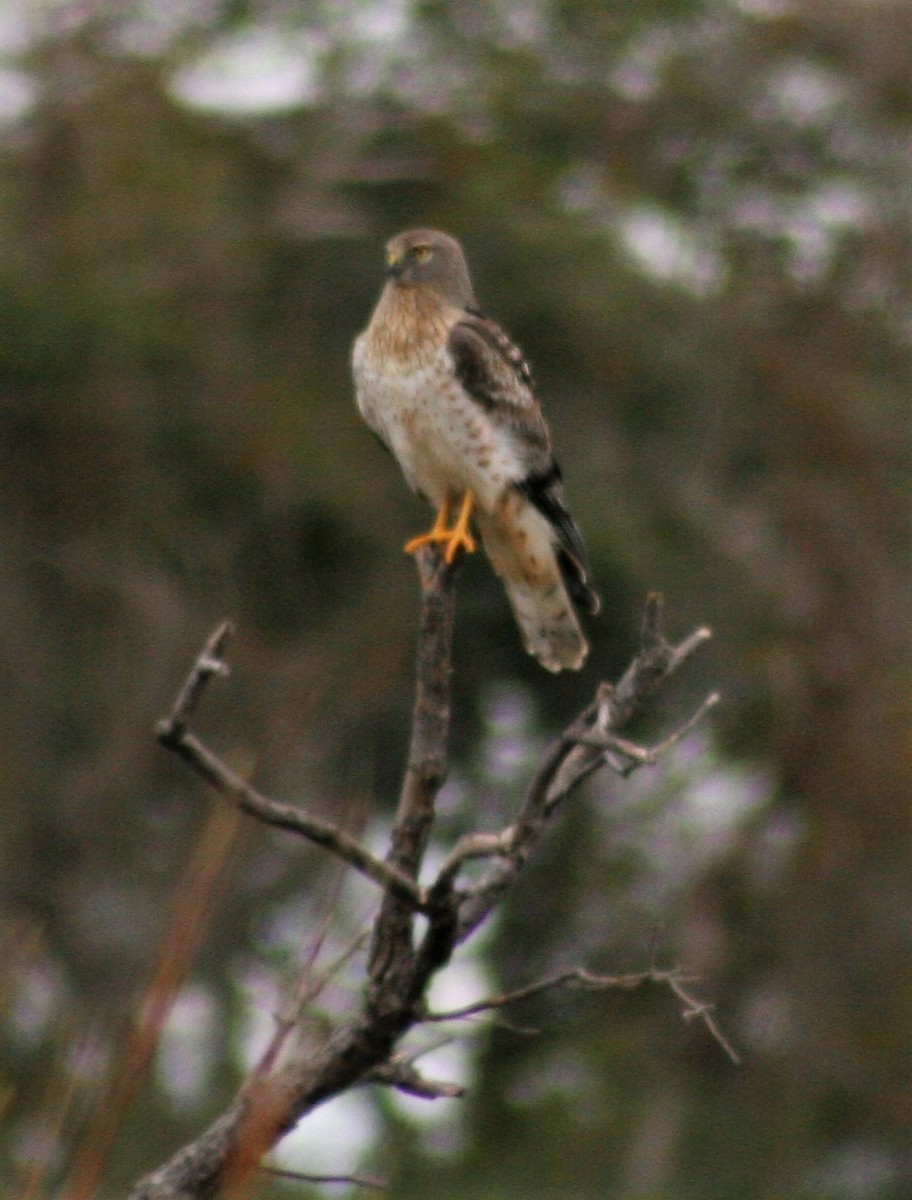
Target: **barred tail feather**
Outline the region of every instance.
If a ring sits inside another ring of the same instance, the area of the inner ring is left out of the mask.
[[[553,529],[545,517],[520,492],[511,490],[503,498],[494,513],[477,512],[477,525],[487,553],[496,572],[502,579],[527,650],[548,670],[580,669],[589,650],[564,579]]]
[[[556,594],[550,597],[525,583],[505,580],[506,591],[519,627],[526,650],[548,670],[556,673],[566,669],[577,670],[583,666],[589,648],[562,583],[555,584]]]

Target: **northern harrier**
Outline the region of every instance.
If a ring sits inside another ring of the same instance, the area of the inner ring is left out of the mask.
[[[399,461],[407,482],[438,510],[432,529],[405,544],[408,553],[429,542],[441,543],[448,563],[462,550],[475,550],[469,522],[474,521],[493,568],[502,579],[528,651],[550,671],[580,668],[589,650],[572,603],[594,615],[600,603],[589,582],[589,567],[581,536],[564,503],[560,471],[552,455],[550,433],[533,391],[529,365],[501,328],[478,310],[461,245],[444,232],[421,229],[399,234],[387,244],[388,280],[369,324],[354,344],[353,366],[358,406],[366,421]]]

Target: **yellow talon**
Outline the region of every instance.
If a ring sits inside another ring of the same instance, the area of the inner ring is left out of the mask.
[[[409,540],[404,547],[405,553],[412,554],[422,546],[434,543],[445,543],[444,559],[447,564],[452,563],[461,548],[470,554],[476,550],[476,543],[468,528],[474,506],[474,495],[470,492],[465,492],[455,524],[452,529],[447,528],[450,505],[449,500],[444,500],[440,507],[430,530]]]

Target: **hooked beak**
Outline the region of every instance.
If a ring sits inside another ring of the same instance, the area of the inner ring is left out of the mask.
[[[391,251],[387,253],[387,262],[386,273],[388,278],[399,278],[402,273],[404,265],[403,257],[395,252]]]

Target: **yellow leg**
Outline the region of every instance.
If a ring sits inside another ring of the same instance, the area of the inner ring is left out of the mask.
[[[447,527],[449,516],[450,505],[448,500],[444,500],[439,509],[432,527],[429,531],[414,538],[407,542],[404,548],[405,552],[411,554],[422,546],[433,543],[445,543],[444,558],[446,563],[451,564],[461,548],[470,553],[476,549],[476,544],[468,529],[475,502],[473,494],[468,490],[464,495],[456,521],[452,529]]]

